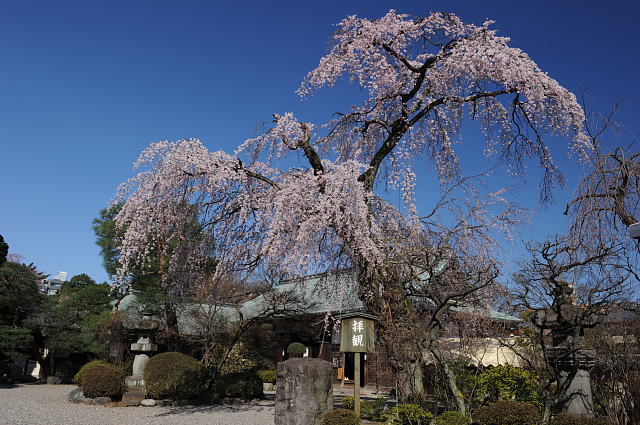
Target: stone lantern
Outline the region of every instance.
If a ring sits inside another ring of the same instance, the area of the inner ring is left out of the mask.
[[[590,370],[595,362],[594,350],[586,348],[584,337],[584,329],[593,327],[596,323],[595,318],[585,315],[582,307],[577,305],[573,287],[569,283],[560,281],[553,293],[554,300],[552,306],[538,312],[533,318],[535,325],[543,329],[549,329],[552,340],[552,346],[547,349],[547,356],[550,363],[558,375],[561,390],[560,409],[564,413],[580,416],[594,417],[594,412],[591,388]]]
[[[157,350],[157,346],[153,341],[154,332],[158,329],[158,321],[153,317],[151,313],[142,312],[142,318],[133,322],[129,330],[137,337],[137,341],[131,344],[131,351],[135,353],[132,371],[132,375],[126,378],[126,383],[128,390],[123,397],[123,401],[131,405],[135,405],[145,398],[144,385],[144,369],[149,359]]]

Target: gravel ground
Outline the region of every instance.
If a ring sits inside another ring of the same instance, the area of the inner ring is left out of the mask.
[[[269,399],[258,402],[235,405],[213,406],[155,407],[105,407],[71,403],[67,401],[67,395],[76,386],[70,385],[16,385],[9,387],[0,387],[0,424],[5,425],[154,425],[168,424],[175,425],[183,424],[196,425],[272,425],[274,421],[274,401]]]

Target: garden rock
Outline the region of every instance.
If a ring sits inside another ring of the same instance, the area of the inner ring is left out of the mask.
[[[62,384],[63,381],[61,377],[55,376],[48,376],[46,380],[46,383],[49,384]]]
[[[78,403],[83,401],[87,399],[86,398],[81,388],[77,387],[70,391],[68,395],[68,401]]]
[[[98,398],[94,398],[92,402],[95,405],[104,405],[111,402],[113,400],[109,397],[96,397]]]
[[[140,402],[141,407],[142,406],[147,407],[152,407],[157,405],[156,400],[152,399],[145,399]]]

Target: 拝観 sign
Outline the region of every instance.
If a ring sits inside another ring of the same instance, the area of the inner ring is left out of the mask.
[[[374,321],[372,316],[366,315],[354,315],[349,317],[343,316],[341,319],[341,337],[340,352],[372,352],[375,348],[375,340]]]

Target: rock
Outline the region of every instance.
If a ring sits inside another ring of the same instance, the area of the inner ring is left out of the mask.
[[[111,402],[113,400],[109,397],[97,397],[92,400],[92,403],[95,405],[104,405]]]
[[[157,405],[157,404],[156,400],[152,399],[145,399],[140,402],[141,407],[142,406],[147,407],[152,407]]]
[[[77,387],[69,392],[68,397],[68,401],[78,403],[83,401],[87,399],[86,398],[81,388]]]
[[[140,405],[141,401],[137,400],[130,400],[125,402],[128,407],[136,407]]]
[[[165,401],[163,400],[156,400],[156,406],[159,407],[163,407],[165,405]]]
[[[93,405],[93,400],[88,398],[84,400],[81,402],[88,405]]]
[[[275,410],[275,425],[321,425],[325,411],[333,409],[332,376],[332,363],[323,360],[310,358],[295,358],[277,364],[277,380]]]
[[[48,376],[46,382],[48,384],[62,384],[62,378],[57,376]]]

